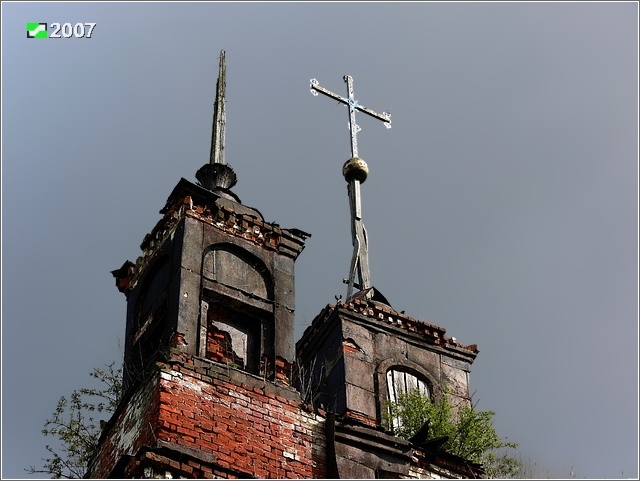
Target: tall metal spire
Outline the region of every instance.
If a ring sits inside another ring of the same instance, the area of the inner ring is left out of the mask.
[[[219,60],[219,70],[216,88],[216,95],[213,108],[214,108],[210,158],[210,164],[214,163],[225,164],[225,135],[226,115],[225,108],[226,78],[225,51],[221,49]]]
[[[343,78],[347,85],[348,97],[343,97],[319,86],[317,79],[311,79],[310,84],[311,93],[316,96],[320,93],[348,106],[351,147],[351,158],[343,165],[343,174],[347,182],[352,224],[352,244],[354,248],[349,272],[347,298],[351,297],[354,287],[358,287],[362,292],[371,287],[368,257],[368,250],[367,235],[362,220],[360,186],[366,179],[368,174],[367,164],[358,155],[358,151],[356,135],[361,129],[355,122],[355,112],[359,111],[384,122],[385,127],[391,128],[391,120],[389,112],[378,113],[361,105],[354,99],[353,78],[346,74]],[[366,297],[371,297],[373,293],[369,291]],[[355,283],[356,273],[359,283]]]
[[[219,70],[215,96],[210,156],[209,162],[200,168],[196,173],[196,177],[202,186],[221,195],[231,198],[238,201],[237,197],[229,193],[229,189],[235,185],[237,181],[237,177],[231,166],[226,164],[225,155],[225,137],[226,115],[225,108],[226,76],[225,51],[221,49],[219,61]]]

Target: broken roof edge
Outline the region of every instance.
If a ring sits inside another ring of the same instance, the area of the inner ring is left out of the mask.
[[[305,247],[305,241],[311,234],[296,228],[281,228],[276,222],[266,222],[258,210],[244,205],[218,193],[181,178],[172,191],[160,213],[164,215],[145,236],[140,245],[142,253],[134,263],[128,260],[119,268],[110,272],[116,279],[116,287],[124,293],[135,285],[157,251],[185,217],[193,217],[212,223],[211,213],[221,213],[225,220],[215,222],[216,227],[251,241],[266,245],[265,235],[274,241],[266,247],[276,250],[282,255],[296,259]],[[236,232],[236,221],[250,227],[255,236],[251,236],[246,232]]]
[[[167,198],[165,205],[158,213],[165,214],[173,205],[178,200],[183,197],[185,192],[191,194],[197,200],[202,200],[206,202],[213,202],[222,198],[239,205],[256,217],[263,222],[264,218],[260,211],[254,208],[246,206],[240,201],[239,197],[228,189],[219,188],[221,192],[216,192],[208,189],[201,185],[192,182],[182,177]],[[226,196],[233,197],[230,199]]]
[[[458,342],[455,337],[449,337],[445,336],[446,328],[399,313],[389,306],[376,302],[357,299],[347,303],[339,301],[335,304],[327,304],[305,330],[300,338],[296,343],[296,349],[299,353],[314,342],[323,329],[325,323],[335,312],[336,316],[340,311],[371,325],[373,320],[376,327],[387,330],[391,329],[395,331],[402,330],[412,337],[418,338],[423,342],[436,346],[449,352],[455,352],[473,361],[479,352],[476,344],[464,345]]]
[[[281,228],[278,223],[265,221],[264,217],[258,209],[243,204],[238,197],[231,190],[219,188],[213,191],[201,185],[192,182],[182,177],[167,198],[165,205],[159,212],[161,214],[166,214],[175,204],[187,195],[191,195],[195,205],[216,203],[229,208],[237,213],[254,217],[260,221],[274,226],[294,236],[303,240],[310,238],[312,234],[297,228]]]

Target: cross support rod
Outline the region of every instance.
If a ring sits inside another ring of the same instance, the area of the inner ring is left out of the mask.
[[[348,187],[352,225],[352,239],[353,251],[349,274],[347,294],[346,299],[349,299],[353,293],[353,289],[355,285],[355,278],[357,274],[359,280],[358,285],[360,290],[368,289],[371,285],[368,257],[368,247],[367,236],[362,219],[360,188],[361,184],[359,180],[355,179],[349,182]]]

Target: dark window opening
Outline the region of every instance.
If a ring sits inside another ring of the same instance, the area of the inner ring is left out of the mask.
[[[133,377],[137,377],[149,367],[167,347],[168,317],[167,312],[168,300],[166,300],[147,318],[147,322],[139,329],[134,338],[132,348],[131,365],[128,369]]]
[[[170,269],[170,263],[168,257],[158,259],[142,281],[140,290],[135,300],[134,312],[132,321],[131,348],[128,364],[126,368],[128,378],[132,380],[139,377],[157,358],[158,354],[166,348],[166,338],[168,327],[168,317]]]
[[[263,352],[263,344],[262,320],[246,312],[235,310],[218,303],[210,303],[208,311],[207,342],[206,358],[257,374],[260,368],[260,359]]]
[[[167,258],[157,260],[156,266],[145,276],[142,282],[142,286],[136,299],[136,303],[134,317],[134,336],[140,337],[142,335],[139,331],[149,323],[149,318],[153,317],[154,311],[158,311],[166,302],[167,293],[170,277],[170,264]]]

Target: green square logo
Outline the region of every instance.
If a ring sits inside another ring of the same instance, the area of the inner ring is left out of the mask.
[[[27,34],[27,38],[48,38],[47,23],[31,22],[27,22],[26,25]]]

